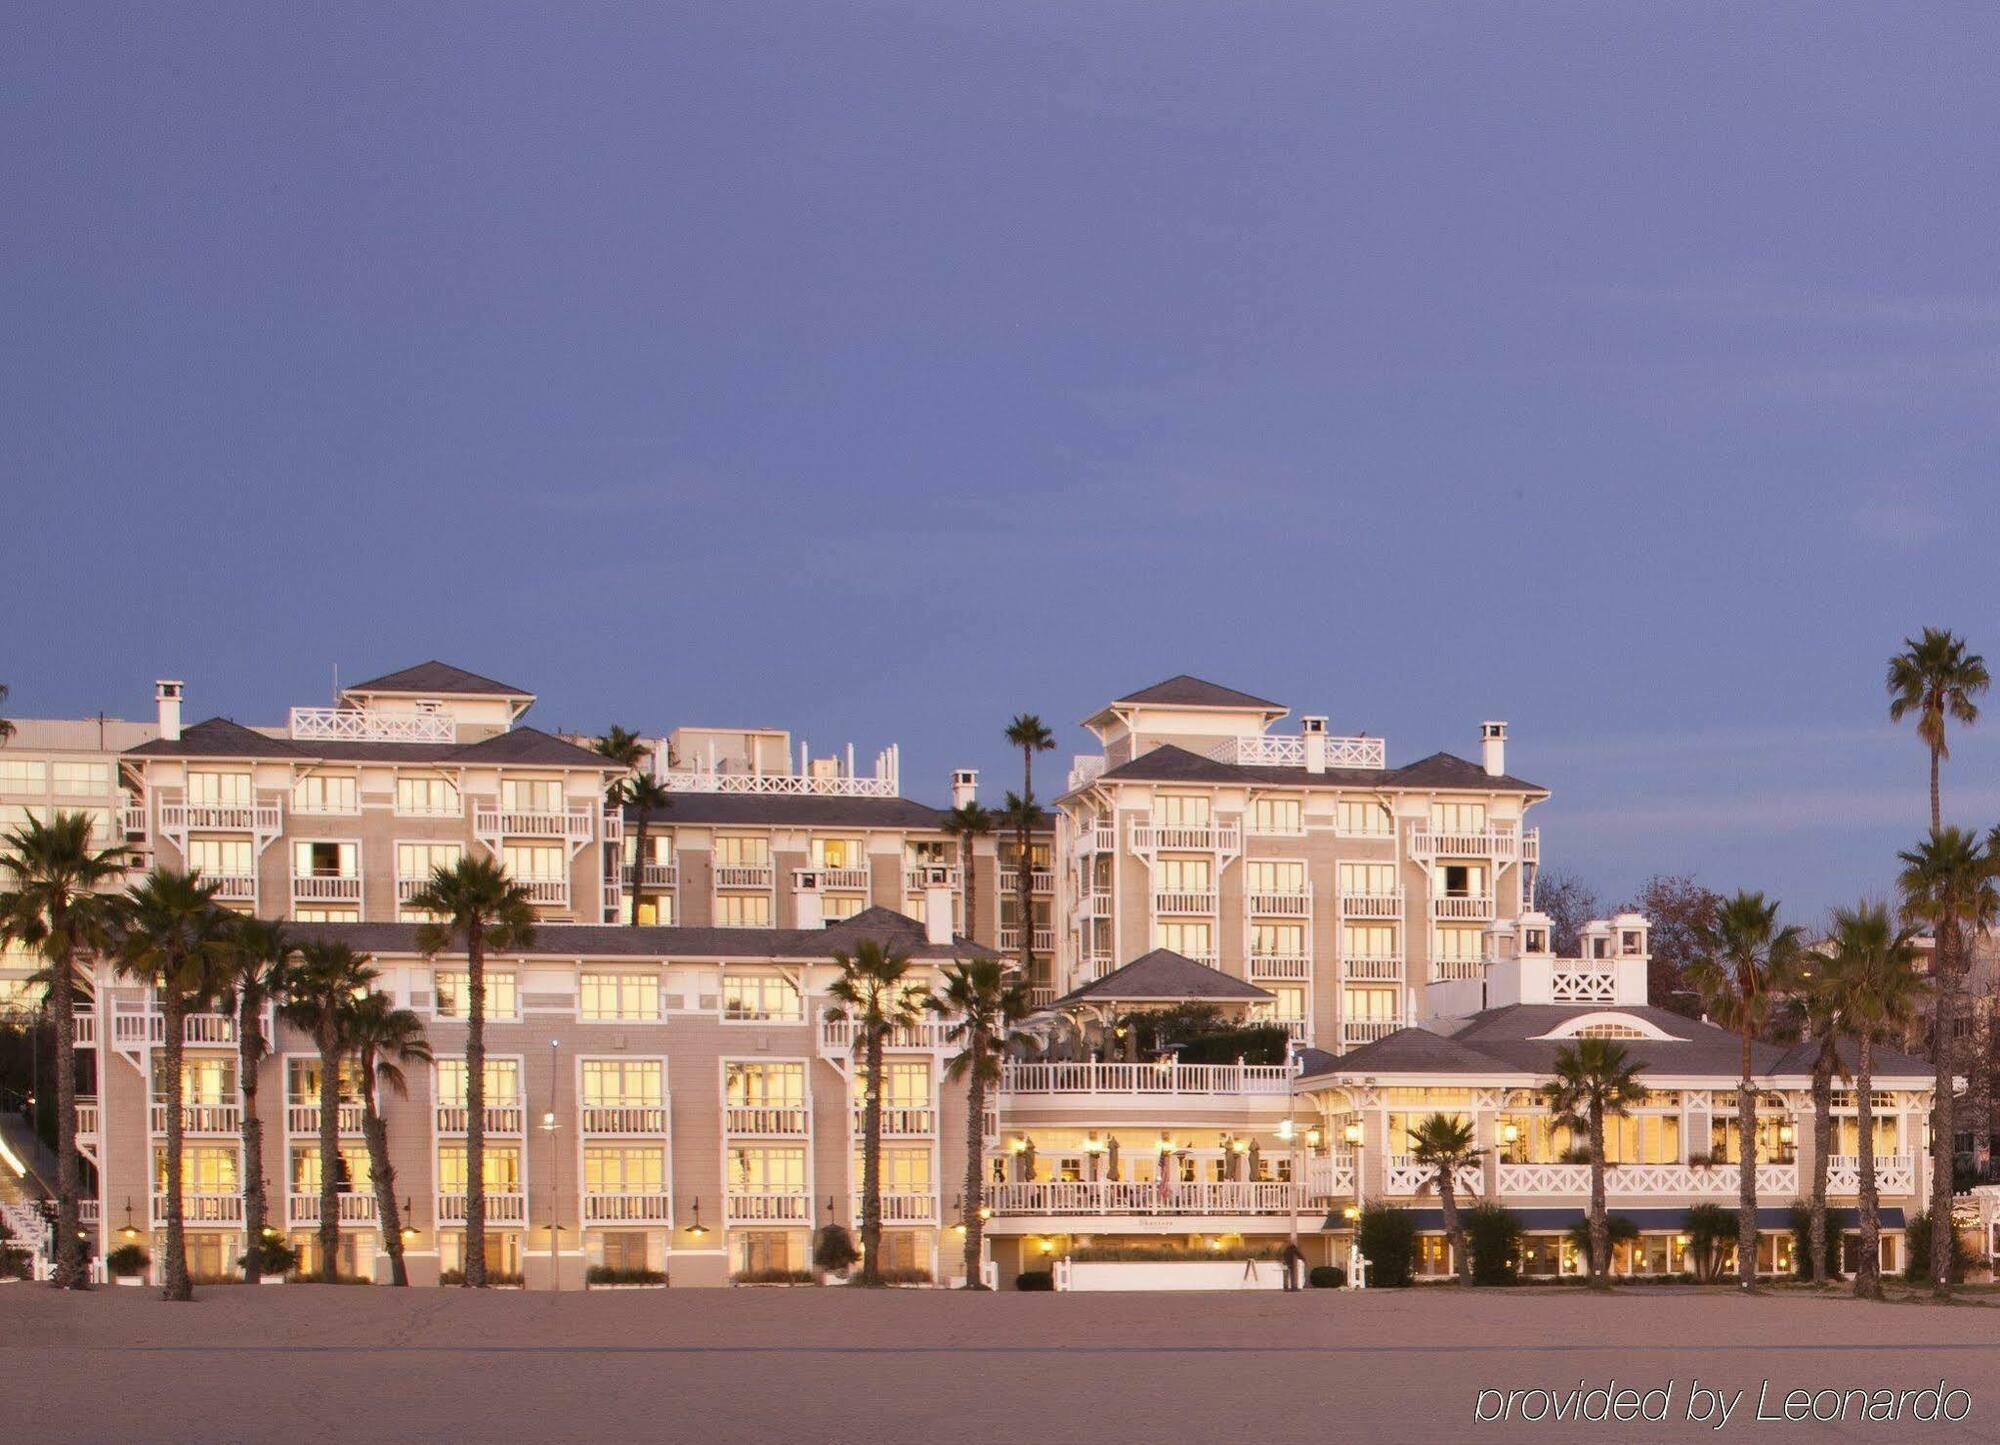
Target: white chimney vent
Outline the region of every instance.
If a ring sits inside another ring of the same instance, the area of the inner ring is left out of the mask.
[[[953,892],[948,882],[949,874],[946,869],[934,869],[926,873],[924,895],[924,919],[926,942],[932,945],[947,946],[953,941]]]
[[[182,704],[184,684],[181,680],[157,680],[155,686],[159,733],[162,740],[179,741],[182,735]]]
[[[967,806],[976,802],[978,773],[975,769],[957,769],[952,772],[951,783],[951,804],[954,809]]]
[[[1502,777],[1506,773],[1505,751],[1508,729],[1507,722],[1490,720],[1482,723],[1482,761],[1485,774],[1494,777]]]
[[[1327,718],[1323,716],[1304,716],[1300,719],[1303,742],[1304,764],[1308,774],[1324,774],[1327,766]]]
[[[795,927],[803,932],[825,928],[824,904],[818,888],[818,878],[813,875],[802,875],[794,895]]]

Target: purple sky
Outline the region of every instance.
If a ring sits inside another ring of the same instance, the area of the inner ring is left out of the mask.
[[[349,679],[438,655],[540,690],[542,726],[787,725],[822,749],[902,740],[909,790],[938,799],[954,763],[1012,775],[999,729],[1019,709],[1071,726],[1106,697],[1185,669],[1389,736],[1392,759],[1475,748],[1481,718],[1512,721],[1514,770],[1554,787],[1544,846],[1616,895],[1655,869],[1776,891],[1801,918],[1885,882],[1925,809],[1918,744],[1885,722],[1880,672],[1901,636],[1927,623],[1959,627],[2000,666],[1995,101],[2000,14],[1977,5],[1379,6],[1347,3],[653,4],[630,5],[17,5],[0,58],[0,464],[11,600],[0,669],[18,714],[147,713],[153,676],[186,677],[192,714],[266,720]],[[1970,822],[2000,819],[2000,697],[1949,769],[1947,806]]]

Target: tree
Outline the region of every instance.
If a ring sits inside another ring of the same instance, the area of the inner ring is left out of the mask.
[[[636,774],[652,755],[653,749],[640,735],[617,725],[612,725],[603,737],[596,739],[591,749],[616,764],[628,774]],[[626,778],[616,778],[607,785],[606,798],[607,805],[616,807],[620,800],[620,791]]]
[[[107,947],[119,901],[104,889],[124,876],[125,866],[122,850],[94,848],[88,814],[60,812],[47,824],[32,818],[0,841],[0,875],[6,886],[0,893],[0,939],[39,954],[53,1024],[58,1158],[55,1288],[88,1288],[86,1260],[80,1230],[81,1156],[76,1143],[76,1071],[75,1024],[79,958]]]
[[[154,1093],[165,1087],[165,1188],[167,1212],[163,1298],[180,1303],[194,1299],[187,1261],[183,1192],[184,1082],[183,1068],[184,1020],[217,992],[235,918],[213,902],[219,885],[203,881],[197,872],[157,868],[129,891],[119,913],[116,942],[118,972],[151,986],[160,1008],[163,1044],[155,1062]]]
[[[1485,1152],[1475,1146],[1472,1123],[1462,1118],[1433,1112],[1410,1133],[1410,1153],[1414,1162],[1429,1169],[1435,1180],[1445,1227],[1461,1282],[1469,1285],[1472,1280],[1472,1260],[1456,1197],[1456,1173],[1462,1168],[1476,1166]]]
[[[1683,1231],[1688,1240],[1687,1253],[1694,1265],[1692,1272],[1700,1283],[1712,1283],[1719,1277],[1724,1257],[1724,1244],[1737,1229],[1737,1221],[1730,1211],[1717,1203],[1703,1202],[1689,1207],[1683,1223]]]
[[[357,1063],[363,1113],[363,1130],[369,1154],[371,1183],[376,1197],[379,1235],[390,1257],[392,1286],[407,1287],[408,1279],[385,1117],[380,1107],[377,1089],[385,1087],[401,1098],[409,1095],[404,1066],[433,1060],[421,1018],[412,1010],[395,1007],[387,995],[371,992],[352,1001],[341,1029]]]
[[[980,1270],[983,1259],[984,1119],[988,1090],[1000,1080],[1000,1056],[1015,1027],[1028,1012],[1027,990],[994,960],[979,959],[945,968],[943,994],[926,999],[929,1009],[952,1021],[946,1037],[960,1049],[947,1065],[947,1077],[967,1083],[966,1168],[963,1196],[964,1266],[967,1289],[983,1289]]]
[[[1645,1065],[1633,1060],[1620,1042],[1588,1037],[1558,1050],[1552,1079],[1539,1090],[1557,1123],[1573,1133],[1582,1132],[1587,1140],[1590,1174],[1590,1197],[1587,1215],[1590,1275],[1594,1286],[1607,1288],[1611,1238],[1606,1213],[1604,1121],[1608,1117],[1622,1117],[1645,1096],[1637,1077]]]
[[[4,744],[15,736],[16,730],[14,723],[3,716],[0,716],[0,746]],[[5,705],[11,691],[6,684],[0,684],[0,705]]]
[[[263,1162],[263,1132],[259,1106],[259,1070],[271,1047],[262,1027],[265,1003],[283,995],[288,987],[290,963],[296,951],[280,922],[238,917],[231,926],[218,977],[218,994],[236,1016],[239,1083],[242,1099],[242,1185],[245,1208],[245,1282],[256,1283],[261,1279],[269,1214]]]
[[[894,1030],[915,1024],[922,1010],[921,991],[907,980],[909,960],[899,949],[886,950],[874,939],[862,939],[851,954],[836,952],[834,959],[841,972],[828,989],[836,1006],[828,1012],[833,1019],[850,1019],[856,1024],[854,1050],[860,1065],[864,1096],[861,1244],[862,1266],[857,1283],[867,1286],[882,1285],[880,1250],[882,1228],[880,1183],[884,1056],[887,1039]]]
[[[1917,970],[1918,951],[1913,930],[1894,926],[1887,906],[1865,902],[1835,912],[1833,955],[1828,968],[1833,1010],[1856,1040],[1855,1086],[1858,1136],[1860,1246],[1853,1290],[1858,1298],[1882,1299],[1879,1264],[1880,1219],[1873,1136],[1873,1048],[1876,1040],[1909,1021],[1925,983]]]
[[[1982,657],[1968,652],[1964,639],[1947,630],[1926,627],[1918,639],[1904,639],[1904,650],[1889,661],[1886,681],[1892,722],[1916,714],[1917,734],[1929,753],[1930,819],[1933,833],[1941,828],[1940,764],[1950,756],[1947,734],[1948,719],[1971,725],[1980,715],[1976,700],[1989,687],[1989,676]]]
[[[974,838],[989,834],[993,827],[993,815],[989,810],[973,801],[951,809],[944,817],[941,825],[944,831],[957,839],[958,844],[965,913],[963,933],[976,942],[979,929],[978,898],[973,854]]]
[[[1904,866],[1899,877],[1904,917],[1930,926],[1935,942],[1931,998],[1933,1003],[1930,1051],[1934,1074],[1932,1129],[1932,1173],[1930,1203],[1933,1296],[1941,1300],[1951,1298],[1952,1226],[1950,1220],[1955,1132],[1953,1093],[1956,1051],[1953,1038],[1966,943],[1991,927],[2000,908],[1994,877],[1995,860],[1972,833],[1955,827],[1934,830],[1924,842],[1897,855]]]
[[[672,796],[661,782],[649,773],[637,773],[625,781],[618,795],[620,803],[630,811],[634,843],[634,856],[629,921],[637,927],[644,884],[644,870],[648,862],[647,845],[652,814],[664,812],[671,806]]]
[[[1648,997],[1654,1005],[1691,1016],[1699,1012],[1697,1001],[1685,978],[1685,970],[1699,957],[1701,941],[1712,925],[1723,896],[1686,875],[1656,875],[1648,880],[1634,901],[1626,905],[1623,911],[1638,913],[1650,920]]]
[[[1756,1120],[1757,1095],[1753,1077],[1753,1041],[1767,1026],[1777,997],[1793,983],[1803,950],[1802,931],[1795,925],[1777,926],[1779,904],[1761,894],[1742,891],[1723,901],[1702,941],[1701,955],[1688,970],[1688,978],[1712,1015],[1739,1035],[1738,1134],[1739,1138],[1738,1281],[1743,1291],[1754,1289],[1758,1238],[1756,1178],[1758,1159]]]
[[[1813,1105],[1813,1177],[1807,1210],[1808,1222],[1806,1237],[1811,1277],[1816,1284],[1825,1285],[1831,1277],[1827,1230],[1827,1203],[1831,1146],[1831,1098],[1834,1075],[1847,1076],[1838,1048],[1842,1026],[1839,995],[1832,969],[1832,948],[1825,954],[1803,954],[1794,988],[1774,1012],[1774,1029],[1781,1037],[1809,1041],[1814,1045],[1810,1089]]]
[[[380,976],[367,960],[346,943],[317,941],[302,946],[298,964],[291,972],[283,1013],[288,1021],[312,1037],[319,1055],[319,1249],[318,1276],[323,1283],[337,1282],[339,1248],[339,1187],[342,1169],[339,1141],[339,1068],[350,1047],[345,1031],[356,1001]]]
[[[1016,862],[1017,923],[1019,928],[1019,959],[1022,979],[1034,982],[1032,882],[1033,870],[1031,835],[1039,816],[1031,779],[1035,753],[1054,749],[1054,736],[1037,715],[1025,713],[1016,715],[1006,728],[1006,742],[1022,751],[1024,767],[1023,787],[1017,799],[1012,793],[1007,798],[1006,821],[1016,834],[1018,854]]]
[[[1551,924],[1551,945],[1556,955],[1562,957],[1580,957],[1582,927],[1589,920],[1603,916],[1603,907],[1597,894],[1582,878],[1570,872],[1551,868],[1538,872],[1535,888],[1535,907],[1549,917]]]
[[[466,1288],[485,1288],[484,1074],[485,958],[487,948],[508,949],[528,946],[534,935],[534,908],[526,890],[508,877],[501,865],[485,857],[463,857],[451,868],[439,867],[406,906],[430,914],[434,921],[419,926],[418,947],[431,958],[456,944],[464,949],[467,963],[465,1076],[466,1080],[466,1184],[463,1277]]]

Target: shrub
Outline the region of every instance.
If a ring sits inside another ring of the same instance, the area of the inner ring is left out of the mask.
[[[618,1284],[649,1285],[665,1284],[668,1278],[664,1272],[643,1268],[626,1269],[600,1265],[588,1267],[586,1274],[586,1283],[593,1285],[614,1285]]]
[[[1737,1238],[1738,1220],[1734,1212],[1717,1203],[1707,1202],[1690,1206],[1684,1218],[1683,1229],[1689,1239],[1687,1253],[1695,1277],[1702,1283],[1712,1282],[1720,1276],[1728,1246]],[[1795,1231],[1799,1206],[1795,1202],[1793,1211]],[[1795,1259],[1804,1255],[1795,1248]]]
[[[1690,1152],[1686,1161],[1691,1167],[1704,1168],[1710,1166],[1712,1161],[1710,1153],[1702,1152]]]
[[[859,1253],[848,1231],[842,1225],[830,1223],[819,1230],[815,1240],[813,1259],[814,1267],[824,1273],[835,1274],[843,1273],[859,1261]]]
[[[1591,1161],[1591,1155],[1588,1147],[1579,1145],[1571,1148],[1566,1151],[1563,1162],[1573,1165],[1588,1165]]]
[[[149,1267],[150,1259],[146,1249],[135,1243],[129,1243],[112,1250],[106,1257],[107,1266],[114,1277],[129,1277],[143,1275]]]
[[[1483,1202],[1461,1212],[1471,1257],[1473,1282],[1483,1285],[1510,1284],[1517,1279],[1519,1249],[1523,1233],[1519,1216],[1498,1203]]]
[[[1308,1273],[1308,1285],[1313,1288],[1337,1289],[1344,1288],[1347,1282],[1345,1270],[1338,1266],[1322,1265],[1312,1267]]]
[[[1224,1031],[1190,1038],[1182,1046],[1179,1057],[1182,1063],[1234,1064],[1240,1060],[1247,1065],[1283,1064],[1290,1037],[1282,1026],[1266,1025]]]
[[[1053,1272],[1049,1270],[1035,1270],[1022,1272],[1016,1279],[1015,1286],[1019,1292],[1052,1292],[1054,1288]]]
[[[33,1277],[32,1255],[29,1250],[16,1246],[0,1245],[0,1278],[27,1280]]]
[[[523,1274],[495,1270],[489,1268],[486,1273],[486,1279],[489,1286],[521,1286],[524,1282]],[[440,1276],[440,1285],[463,1285],[465,1279],[463,1269],[443,1271]],[[341,1283],[367,1283],[365,1281],[342,1278]]]
[[[918,1267],[888,1268],[879,1272],[882,1283],[890,1285],[928,1285],[934,1282],[929,1269]]]
[[[1364,1209],[1358,1222],[1357,1239],[1362,1255],[1369,1261],[1368,1284],[1374,1287],[1404,1287],[1411,1283],[1416,1253],[1416,1228],[1414,1216],[1408,1210],[1371,1204]]]
[[[1902,1273],[1905,1280],[1915,1283],[1925,1282],[1931,1278],[1930,1259],[1930,1219],[1927,1211],[1917,1209],[1906,1216]],[[1961,1283],[1972,1258],[1963,1238],[1955,1229],[1952,1234],[1952,1280]]]
[[[1614,1250],[1619,1243],[1629,1243],[1637,1239],[1639,1231],[1635,1222],[1624,1216],[1609,1213],[1606,1220],[1608,1245]],[[1577,1221],[1567,1232],[1568,1237],[1587,1266],[1590,1256],[1590,1240],[1589,1221],[1587,1216]],[[1607,1260],[1607,1274],[1611,1262]]]
[[[265,1275],[283,1275],[289,1273],[297,1263],[299,1252],[281,1238],[266,1237],[256,1252],[259,1258],[261,1272]],[[247,1270],[253,1255],[247,1251],[238,1260],[239,1267]]]
[[[812,1271],[781,1268],[765,1268],[740,1270],[731,1275],[731,1283],[742,1285],[759,1285],[763,1284],[812,1285],[818,1282]]]

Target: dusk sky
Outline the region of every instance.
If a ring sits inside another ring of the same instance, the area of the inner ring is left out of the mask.
[[[2000,12],[1989,6],[1106,3],[636,5],[15,5],[0,54],[0,460],[10,597],[0,668],[15,716],[150,715],[153,677],[185,677],[191,714],[265,723],[350,681],[435,655],[537,690],[539,726],[770,724],[828,748],[903,742],[907,791],[941,802],[950,766],[979,765],[989,797],[1019,775],[1000,731],[1022,709],[1061,725],[1049,776],[1088,741],[1076,722],[1109,697],[1186,670],[1388,738],[1393,762],[1446,748],[1475,758],[1481,719],[1511,721],[1510,770],[1551,787],[1543,849],[1616,900],[1655,870],[1773,891],[1800,920],[1887,882],[1926,818],[1920,745],[1887,721],[1881,674],[1903,635],[1951,625],[2000,666],[2000,193],[1994,185]],[[2000,695],[1947,769],[1949,814],[2000,822]]]

